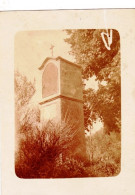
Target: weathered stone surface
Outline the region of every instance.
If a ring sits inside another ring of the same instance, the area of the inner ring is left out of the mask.
[[[81,71],[80,67],[77,66],[66,62],[61,60],[60,65],[60,82],[61,90],[61,94],[67,97],[71,97],[76,99],[83,100],[82,85],[82,80]]]
[[[61,98],[61,119],[62,121],[66,121],[66,123],[68,123],[72,126],[74,127],[74,131],[76,131],[76,141],[75,148],[73,148],[73,151],[77,153],[82,152],[80,153],[85,152],[85,147],[84,142],[85,144],[84,126],[84,118],[83,107],[83,103],[76,101],[64,98]],[[80,147],[76,146],[76,144],[80,145]],[[79,144],[78,142],[79,140]]]
[[[47,122],[49,120],[53,120],[51,121],[57,122],[61,121],[61,101],[59,97],[58,99],[56,99],[52,101],[45,103],[41,105],[41,110],[40,108],[41,112],[41,116],[40,117],[41,121],[43,121]]]

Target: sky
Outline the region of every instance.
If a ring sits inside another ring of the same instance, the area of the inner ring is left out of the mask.
[[[42,63],[46,57],[51,57],[51,49],[50,51],[51,44],[54,45],[54,57],[60,56],[67,59],[71,61],[75,61],[74,60],[73,56],[69,55],[70,47],[71,46],[64,41],[64,40],[67,36],[65,31],[57,31],[53,30],[49,31],[28,31],[18,32],[15,37],[15,69],[17,69],[21,72],[25,74],[30,79],[37,76],[36,75],[38,68]]]

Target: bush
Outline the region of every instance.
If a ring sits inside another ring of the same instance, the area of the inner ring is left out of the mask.
[[[68,167],[69,163],[74,171],[76,166],[82,166],[78,164],[77,165],[77,160],[76,160],[72,157],[78,155],[76,151],[78,150],[75,150],[79,147],[79,143],[77,138],[76,140],[77,132],[78,131],[73,130],[73,126],[67,125],[64,121],[61,125],[52,123],[50,120],[46,125],[42,125],[42,128],[36,127],[33,132],[33,127],[27,124],[28,125],[23,126],[23,133],[20,134],[20,139],[19,148],[17,152],[16,153],[16,158],[15,167],[16,175],[21,178],[42,178],[61,177],[65,175],[61,172],[64,171],[68,173],[65,173],[66,177],[73,175],[80,175],[80,173],[79,172],[74,174],[69,173]],[[24,129],[26,130],[28,131],[24,131]]]
[[[87,138],[87,151],[90,151],[90,161],[89,176],[96,177],[114,176],[119,174],[120,170],[121,156],[121,138],[120,133],[116,132],[111,132],[110,135],[101,132],[97,132],[96,134],[92,136],[91,140],[91,144],[89,144],[89,138]]]

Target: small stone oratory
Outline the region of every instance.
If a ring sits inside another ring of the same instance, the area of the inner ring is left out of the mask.
[[[39,104],[40,104],[41,116],[41,120],[47,121],[48,120],[52,120],[58,122],[60,122],[64,120],[68,120],[70,122],[75,124],[78,131],[79,132],[84,136],[84,123],[83,102],[82,80],[81,69],[81,67],[61,57],[54,58],[50,57],[47,57],[39,68],[41,72],[42,80],[42,99]]]

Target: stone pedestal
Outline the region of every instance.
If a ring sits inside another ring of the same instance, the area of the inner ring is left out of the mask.
[[[56,57],[58,58],[46,58],[45,60],[39,69],[40,70],[42,71],[42,99],[39,104],[40,104],[41,109],[41,120],[44,121],[53,120],[51,121],[58,122],[65,121],[71,123],[75,125],[78,132],[78,136],[82,141],[83,143],[84,139],[84,124],[83,103],[82,81],[81,71],[81,67],[71,62],[66,60],[61,57]]]

